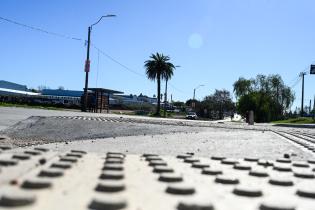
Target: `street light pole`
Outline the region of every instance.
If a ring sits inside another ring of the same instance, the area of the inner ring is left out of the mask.
[[[191,103],[191,108],[195,109],[195,96],[196,90],[200,87],[204,86],[203,83],[202,85],[198,85],[198,86],[194,88],[193,95],[193,101]]]
[[[166,78],[165,92],[164,97],[164,117],[166,117],[166,110],[167,96],[167,90],[168,78]]]
[[[198,85],[195,89],[194,87],[193,96],[193,100],[195,100],[195,93],[197,89],[204,86],[205,85]]]
[[[110,17],[116,17],[116,15],[104,15],[106,16],[101,16],[99,20],[90,26],[88,28],[88,32],[87,49],[87,55],[85,63],[85,74],[86,72],[85,79],[85,85],[84,90],[82,111],[85,112],[87,111],[88,97],[88,80],[90,68],[90,61],[89,57],[90,51],[90,39],[92,27],[97,24],[103,19],[101,18]]]
[[[166,117],[166,110],[167,96],[168,78],[166,78],[165,92],[164,97],[164,117]],[[181,66],[178,65],[174,67],[176,68],[175,69]]]
[[[306,74],[306,72],[301,72],[300,75],[302,78],[302,93],[301,108],[301,115],[303,118],[304,110],[304,77]]]

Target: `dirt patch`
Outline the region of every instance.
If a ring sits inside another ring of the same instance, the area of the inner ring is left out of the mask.
[[[127,122],[115,122],[93,121],[84,120],[64,119],[58,119],[54,117],[31,117],[22,121],[21,121],[5,130],[0,133],[9,137],[12,139],[12,144],[19,146],[26,146],[38,144],[58,142],[63,142],[88,139],[106,138],[124,136],[139,136],[163,134],[185,132],[196,132],[204,130],[205,128],[196,127],[178,126],[145,123]]]

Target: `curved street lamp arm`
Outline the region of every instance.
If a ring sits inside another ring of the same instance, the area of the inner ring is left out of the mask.
[[[92,25],[93,26],[99,23],[102,19],[102,18],[109,17],[116,17],[116,15],[104,15],[106,16],[101,16],[99,20],[90,26],[92,29]]]
[[[206,86],[202,84],[203,85],[200,85],[193,89],[197,89],[201,87]]]

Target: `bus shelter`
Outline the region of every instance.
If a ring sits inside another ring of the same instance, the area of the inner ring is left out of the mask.
[[[123,92],[102,88],[88,88],[87,95],[88,93],[87,110],[87,111],[97,113],[101,113],[104,111],[109,112],[109,107],[110,96],[116,94],[123,94]],[[81,101],[83,102],[85,95],[83,94]]]

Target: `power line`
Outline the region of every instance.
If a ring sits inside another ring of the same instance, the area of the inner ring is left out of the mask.
[[[98,86],[98,82],[99,68],[99,57],[100,53],[98,50],[97,57],[97,69],[96,82],[96,89]]]
[[[299,75],[296,76],[289,82],[290,87],[291,85],[290,84],[295,84],[295,82],[299,79]]]
[[[301,82],[301,77],[298,77],[296,81],[291,87],[293,89],[298,83],[299,85],[300,80]]]
[[[187,94],[187,93],[177,88],[172,84],[169,82],[167,83],[175,90],[183,94]]]
[[[145,78],[147,77],[143,74],[141,74],[125,65],[120,62],[116,59],[106,53],[102,50],[97,47],[92,43],[91,42],[91,46],[97,50],[102,54],[109,59],[122,67],[126,70],[136,75],[141,77]],[[176,90],[176,91],[186,94],[185,92],[177,88],[169,82],[168,84]]]
[[[308,75],[306,74],[310,74],[308,72],[309,66],[306,66],[301,72],[300,74],[295,77],[295,78],[291,80],[290,84],[294,84],[290,87],[293,88],[301,81],[301,74]],[[311,63],[314,63],[315,61],[314,59]]]
[[[67,39],[69,40],[82,41],[83,39],[66,35],[64,34],[48,31],[44,29],[33,26],[18,22],[17,21],[6,18],[0,16],[0,20],[16,25],[32,30],[43,33],[61,38]],[[116,59],[111,56],[91,43],[92,46],[100,53],[115,63],[119,65],[124,69],[136,75],[141,77],[146,78],[146,76],[142,74],[141,74],[125,65],[120,62]],[[182,93],[186,93],[185,92],[177,88],[173,85],[170,82],[169,84],[177,91]]]
[[[63,34],[53,32],[49,31],[36,27],[32,26],[22,23],[9,19],[5,18],[0,16],[0,20],[6,21],[7,22],[13,24],[36,31],[40,32],[54,36],[62,38],[69,39],[77,41],[82,41],[82,39],[80,38],[70,36]]]
[[[122,68],[137,75],[141,77],[145,77],[145,75],[141,74],[134,70],[128,67],[115,59],[106,53],[102,50],[97,47],[93,44],[91,43],[92,46],[102,54],[109,59],[122,67],[124,67]]]

